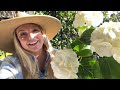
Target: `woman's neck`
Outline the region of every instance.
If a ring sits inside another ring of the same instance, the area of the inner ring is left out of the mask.
[[[36,57],[38,61],[40,71],[41,70],[43,70],[45,66],[46,59],[47,55],[46,51],[43,49],[41,50],[40,51],[39,55],[36,56]]]

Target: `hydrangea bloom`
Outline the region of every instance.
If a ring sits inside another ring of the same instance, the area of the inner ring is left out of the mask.
[[[100,11],[78,11],[76,15],[75,16],[75,20],[73,22],[74,27],[76,28],[81,25],[91,26],[91,25],[95,27],[99,25],[101,25],[99,24],[103,22],[103,13]]]
[[[51,62],[51,66],[53,70],[54,74],[55,77],[59,79],[75,79],[79,77],[75,74],[78,72],[79,63],[76,53],[71,49],[64,49],[62,50],[58,50],[55,54],[55,56]]]
[[[112,56],[113,56],[116,61],[120,63],[120,22],[104,22],[106,23],[102,23],[104,24],[102,25],[92,32],[91,37],[91,49],[102,57],[105,56],[109,57]]]

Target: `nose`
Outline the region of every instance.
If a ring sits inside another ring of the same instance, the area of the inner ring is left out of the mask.
[[[37,34],[30,33],[29,35],[29,39],[33,39],[36,35]]]

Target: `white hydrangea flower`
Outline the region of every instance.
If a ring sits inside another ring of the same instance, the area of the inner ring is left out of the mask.
[[[104,42],[102,41],[104,40],[101,39],[91,42],[91,49],[95,52],[100,56],[102,57],[105,56],[109,57],[112,56],[112,50],[111,52],[112,46],[109,42]]]
[[[113,56],[115,60],[117,60],[120,64],[120,22],[104,22],[106,23],[102,23],[104,24],[94,30],[91,35],[91,49],[95,52],[102,57],[105,56],[109,57],[112,56]]]
[[[79,63],[76,53],[71,49],[64,49],[62,50],[58,50],[55,54],[55,56],[51,62],[51,66],[53,70],[54,74],[55,77],[59,79],[76,79],[79,77],[75,74],[78,72]]]
[[[119,64],[120,62],[120,48],[116,47],[114,47],[113,50],[113,57]]]
[[[95,27],[99,25],[101,25],[99,24],[103,22],[103,13],[100,11],[78,11],[76,15],[75,16],[75,20],[73,22],[74,27],[76,28],[81,25],[82,27],[82,25],[91,26],[91,25]]]

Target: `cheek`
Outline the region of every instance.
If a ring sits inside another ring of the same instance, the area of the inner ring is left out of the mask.
[[[26,44],[27,42],[23,40],[20,40],[21,47],[22,46],[24,49],[28,46]]]
[[[44,41],[44,37],[41,35],[39,34],[35,37],[37,38],[41,41],[45,42]]]

